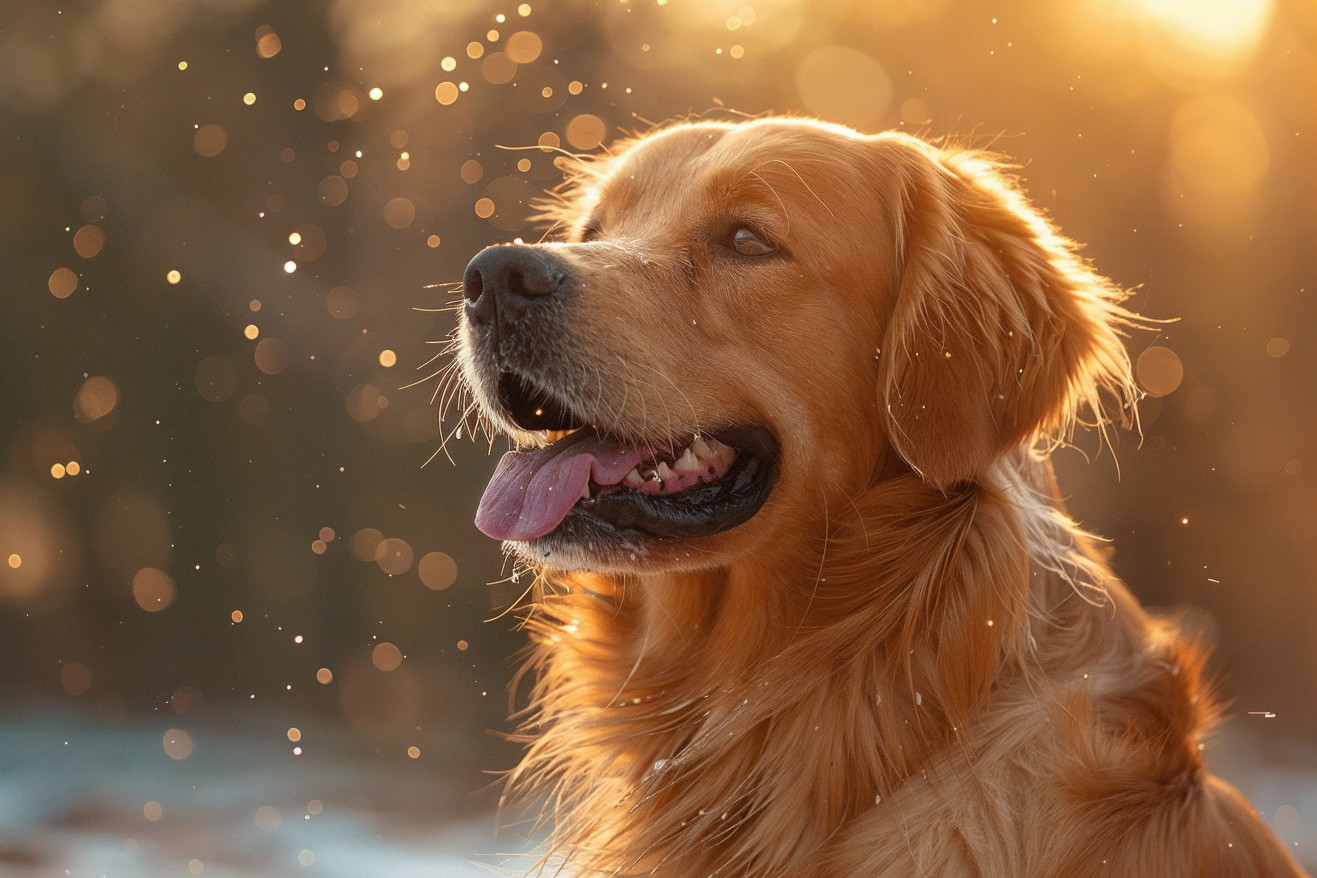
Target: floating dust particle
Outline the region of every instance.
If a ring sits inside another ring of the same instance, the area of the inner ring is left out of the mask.
[[[391,575],[401,575],[411,569],[414,557],[413,549],[404,539],[396,538],[381,539],[376,548],[375,555],[376,563],[384,573]]]
[[[63,690],[74,697],[79,697],[89,691],[93,682],[91,671],[84,664],[74,661],[63,663],[60,672],[60,685]]]
[[[137,571],[133,578],[131,587],[134,599],[140,608],[148,612],[155,613],[165,610],[173,603],[177,593],[175,582],[168,574],[158,568],[146,567]]]
[[[269,25],[263,25],[255,31],[257,54],[263,59],[271,59],[282,50],[282,41],[276,32]]]
[[[415,746],[409,746],[407,749],[407,754],[410,758],[415,759],[420,758],[420,749]]]
[[[464,640],[459,640],[456,645],[459,651],[466,651],[469,647],[468,641]]]
[[[397,646],[389,642],[383,642],[376,645],[372,651],[372,663],[378,669],[385,672],[395,671],[402,663],[403,655]]]
[[[1184,367],[1178,355],[1166,346],[1154,345],[1141,352],[1135,363],[1135,374],[1141,387],[1152,397],[1161,397],[1169,395],[1179,387],[1184,377]]]
[[[73,246],[76,253],[83,258],[90,259],[99,254],[105,245],[105,236],[100,227],[92,224],[88,224],[80,227],[75,233],[73,239]]]
[[[284,372],[288,367],[290,359],[290,353],[286,344],[279,339],[272,337],[267,337],[258,342],[254,352],[254,359],[257,366],[262,372],[268,375],[275,375]]]
[[[379,354],[378,360],[381,366],[388,368],[393,367],[397,362],[397,356],[394,351],[386,349]]]
[[[367,562],[375,561],[378,548],[384,538],[382,533],[378,530],[373,528],[363,528],[355,532],[348,540],[348,548],[353,557],[360,561]]]
[[[66,470],[63,464],[59,463],[56,463],[52,465],[50,472],[53,478],[57,479],[61,479],[66,475]]]
[[[579,150],[590,150],[600,146],[606,134],[606,127],[604,121],[599,117],[593,114],[585,113],[573,117],[568,123],[565,130],[566,139],[571,146]]]
[[[239,416],[247,423],[255,425],[262,425],[268,422],[273,408],[267,397],[259,393],[251,393],[243,396],[239,404]]]
[[[483,165],[477,160],[471,159],[464,162],[459,169],[459,175],[464,183],[473,184],[479,181],[483,176],[484,172]]]
[[[475,41],[467,43],[466,49],[466,53],[469,58],[473,60],[481,58],[484,53],[484,47],[482,43]]]
[[[321,528],[318,533],[319,538],[327,543],[332,541],[336,538],[336,533],[333,528],[327,526]]]
[[[68,298],[76,290],[78,282],[77,274],[72,269],[65,267],[61,267],[54,270],[48,278],[48,290],[55,297],[59,299]]]
[[[207,158],[212,158],[221,154],[227,146],[228,140],[228,133],[223,127],[215,124],[207,124],[199,128],[194,135],[193,143],[195,151],[200,155]]]
[[[274,832],[279,828],[282,822],[282,816],[278,809],[273,806],[265,805],[260,807],[256,810],[254,820],[257,827],[263,831],[268,832]]]
[[[492,216],[495,210],[494,202],[491,199],[482,197],[476,201],[474,208],[476,215],[483,219],[487,219]]]
[[[453,104],[456,100],[458,96],[459,90],[458,86],[449,81],[444,81],[439,83],[435,90],[435,98],[440,104],[445,106]]]
[[[290,727],[286,733],[287,739],[291,742],[300,742],[302,739],[302,732],[296,727]]]
[[[423,585],[432,590],[440,591],[448,588],[453,585],[457,578],[458,568],[454,559],[446,553],[437,551],[428,553],[421,558],[417,566],[418,575]]]
[[[322,667],[316,671],[316,678],[317,682],[323,685],[327,685],[333,681],[333,674],[330,669]]]
[[[249,92],[243,95],[242,101],[247,106],[251,106],[255,104],[256,100],[256,94]]]
[[[440,236],[432,234],[426,239],[427,246],[433,249],[439,247],[441,242]]]
[[[194,373],[194,383],[199,394],[205,399],[212,402],[224,402],[236,391],[238,380],[236,370],[231,362],[220,356],[211,356],[201,360]]]
[[[383,206],[382,213],[385,223],[392,228],[399,230],[409,227],[415,219],[416,213],[415,206],[411,200],[403,196],[398,196],[391,199]]]
[[[176,285],[180,283],[181,279],[181,275],[179,271],[175,270],[171,270],[167,273],[166,278],[167,282],[172,285]]]
[[[322,555],[326,553],[327,549],[326,543],[322,540],[317,539],[312,542],[311,547],[313,554]]]
[[[159,802],[153,801],[148,801],[143,808],[143,814],[146,820],[153,822],[159,821],[163,815],[163,809]]]
[[[518,66],[505,52],[494,52],[483,59],[481,66],[481,73],[483,78],[492,85],[504,85],[516,77]]]
[[[22,559],[20,555],[16,553],[10,554],[7,560],[8,566],[12,569],[17,569],[21,567],[22,563]]]
[[[505,50],[509,58],[516,64],[530,64],[539,58],[543,49],[543,42],[539,35],[531,31],[518,31],[509,36],[505,45]]]
[[[322,179],[317,186],[317,195],[322,204],[331,207],[336,207],[346,202],[349,192],[347,182],[341,175],[329,175]]]
[[[368,97],[373,101],[378,101],[382,99],[383,93],[382,89],[375,87],[368,92]]]
[[[457,67],[457,59],[451,56],[445,56],[441,62],[441,69],[446,72],[452,72]]]
[[[254,324],[249,324],[243,329],[243,336],[249,340],[254,340],[258,338],[259,334],[259,328]]]
[[[85,423],[93,422],[111,413],[116,407],[119,400],[119,392],[115,383],[109,378],[102,376],[91,376],[81,385],[73,400],[74,417]]]
[[[162,739],[163,747],[167,756],[173,760],[180,761],[187,759],[193,753],[193,742],[189,734],[179,729],[168,729]]]
[[[241,610],[234,610],[230,615],[231,621],[236,624],[236,623],[240,623],[244,620],[244,615]]]
[[[326,297],[326,307],[331,316],[341,320],[348,319],[357,314],[358,304],[358,294],[350,288],[345,286],[337,286],[330,289]]]

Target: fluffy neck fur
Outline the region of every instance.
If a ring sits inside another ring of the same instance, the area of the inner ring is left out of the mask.
[[[883,481],[839,507],[808,557],[775,557],[768,550],[736,569],[628,579],[546,573],[527,619],[535,681],[523,731],[530,748],[510,785],[533,799],[547,797],[554,830],[548,862],[566,861],[584,874],[753,876],[810,874],[811,854],[855,816],[894,792],[958,740],[993,686],[1030,683],[1031,669],[1075,667],[1079,657],[1039,656],[1059,648],[1046,631],[1062,627],[1069,652],[1098,652],[1113,614],[1079,599],[1085,589],[1104,598],[1104,572],[1053,497],[1048,464],[1023,451],[998,464],[985,479],[942,493],[908,473]]]

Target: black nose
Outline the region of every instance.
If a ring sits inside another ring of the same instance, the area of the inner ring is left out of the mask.
[[[570,267],[559,257],[534,247],[518,245],[495,245],[484,249],[470,261],[464,275],[465,308],[469,318],[476,322],[488,322],[501,313],[505,319],[518,317],[538,304],[562,295],[573,283]]]

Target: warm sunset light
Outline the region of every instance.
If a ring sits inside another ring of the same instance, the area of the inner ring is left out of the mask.
[[[969,848],[1001,839],[935,819],[900,775],[928,745],[962,760],[1005,749],[969,728],[1004,689],[995,677],[1046,654],[1069,661],[1030,676],[1001,728],[1062,747],[1091,721],[1107,723],[1094,754],[1131,746],[1150,761],[1175,751],[1174,785],[1206,765],[1245,794],[1231,821],[1257,814],[1292,855],[1317,874],[1317,0],[0,0],[0,678],[0,741],[16,770],[1,773],[0,864],[55,873],[134,876],[484,874],[591,870],[540,849],[555,821],[595,826],[662,804],[678,826],[644,823],[653,847],[605,874],[792,876],[918,867],[829,849],[835,839],[883,837],[891,811],[946,831],[930,842],[895,832],[935,875],[938,844],[988,874],[1037,874],[1028,863],[981,863]],[[1097,593],[1078,552],[1097,555],[1162,626],[1180,625],[1204,648],[1224,721],[1188,745],[1151,718],[1176,699],[1120,693],[1140,680],[1179,686],[1195,669],[1158,640],[1137,674],[1078,657],[1099,635],[1076,622]],[[530,706],[565,680],[564,704],[608,706],[572,743],[601,740],[642,714],[683,736],[638,731],[584,768],[566,754],[541,771],[613,796],[603,814],[566,817],[505,807],[506,835],[491,835],[506,775],[561,722]],[[806,833],[807,867],[776,857],[696,870],[661,848],[687,824],[711,827],[712,849],[742,850],[745,825],[773,811],[773,774],[798,771],[801,808],[755,838]],[[969,800],[1033,759],[970,777],[930,763],[927,780],[967,815],[1005,815],[1030,795],[990,809]],[[1120,392],[1097,395],[1120,427],[1050,432],[1052,419],[1109,370]],[[552,541],[593,515],[630,541],[606,559]],[[786,730],[800,739],[768,768],[729,749],[712,770],[696,758]],[[841,124],[832,142],[732,126],[777,115]],[[523,557],[475,524],[536,518],[541,558]],[[615,161],[648,135],[687,122],[715,124],[673,135],[666,161]],[[1054,470],[1019,474],[991,455],[1032,439]],[[1078,761],[1080,781],[1039,786],[1082,797],[1122,773]],[[860,544],[911,575],[895,586],[851,559]],[[1091,340],[1117,294],[1141,318]],[[892,545],[887,531],[931,508],[948,517]],[[912,557],[953,536],[955,552],[916,575]],[[554,667],[531,652],[539,637],[580,654]],[[1086,693],[1101,691],[1137,712],[1084,711]],[[1042,600],[1069,577],[1082,593],[1053,613]],[[862,609],[875,615],[834,637],[827,625]],[[804,696],[818,708],[790,719],[778,708]],[[990,585],[977,595],[944,584],[956,576]],[[1043,702],[1051,717],[1032,725],[1018,718]],[[825,722],[865,720],[839,739]],[[1094,823],[1089,840],[1126,838]]]

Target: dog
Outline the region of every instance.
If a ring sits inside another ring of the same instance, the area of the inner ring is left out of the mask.
[[[1204,768],[1201,741],[1220,713],[1202,673],[1203,649],[1168,622],[1150,617],[1111,572],[1098,544],[1066,517],[1048,457],[1080,425],[1130,425],[1138,395],[1123,340],[1142,321],[1122,306],[1127,294],[1094,271],[993,157],[892,132],[870,135],[801,117],[676,123],[578,162],[540,214],[560,240],[486,247],[466,267],[456,339],[460,375],[487,429],[512,438],[477,510],[476,525],[537,574],[528,602],[530,704],[521,720],[527,751],[510,787],[544,806],[554,826],[541,869],[575,875],[692,878],[871,878],[875,876],[1296,876],[1304,873],[1238,792]]]

